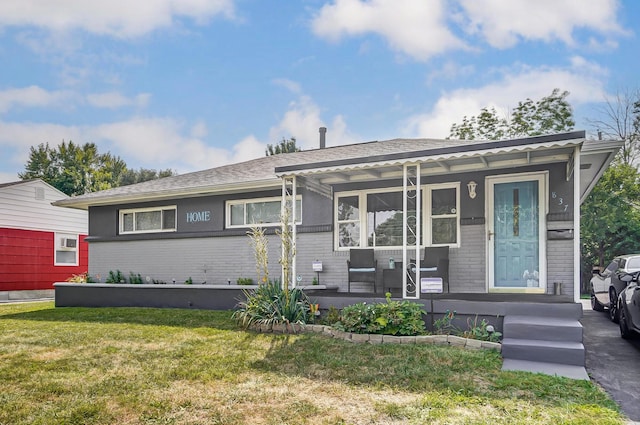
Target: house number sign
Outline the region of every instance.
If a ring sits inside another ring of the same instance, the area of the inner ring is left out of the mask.
[[[209,222],[211,219],[211,213],[208,209],[204,211],[203,211],[186,212],[186,223]]]
[[[561,212],[568,212],[569,206],[569,204],[568,204],[563,196],[554,191],[551,196],[553,200],[554,203],[556,203]]]

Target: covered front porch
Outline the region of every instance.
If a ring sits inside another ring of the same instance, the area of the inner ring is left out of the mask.
[[[321,282],[328,266],[333,277],[325,283],[338,286],[338,295],[351,302],[358,297],[383,297],[388,290],[397,298],[421,300],[433,293],[434,299],[479,302],[520,302],[529,301],[548,303],[577,302],[580,296],[579,255],[579,207],[616,152],[617,147],[584,139],[584,131],[564,134],[494,142],[447,141],[447,145],[421,150],[411,146],[411,141],[394,141],[393,145],[399,148],[386,154],[277,167],[276,174],[282,178],[282,205],[291,205],[293,218],[297,216],[295,199],[301,191],[314,192],[332,201],[334,218],[331,229],[333,236],[331,258],[314,258],[326,268],[319,274]],[[305,268],[312,255],[307,253],[309,240],[297,240],[298,226],[292,219],[288,224],[293,236],[293,255],[291,263],[291,285],[295,285],[301,258]],[[426,249],[448,247],[449,268],[441,284],[429,273],[433,266],[420,264],[428,261]],[[373,261],[357,270],[370,273],[367,278],[353,279],[348,264],[353,250],[373,250]]]

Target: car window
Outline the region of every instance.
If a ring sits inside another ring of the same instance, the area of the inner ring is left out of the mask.
[[[614,260],[607,266],[603,274],[605,275],[609,275],[615,272],[618,268],[618,263]]]
[[[628,271],[631,271],[640,270],[640,257],[632,257],[628,259],[628,262],[626,267]]]

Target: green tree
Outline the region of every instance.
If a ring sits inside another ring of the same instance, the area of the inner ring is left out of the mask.
[[[616,255],[640,251],[640,174],[635,166],[619,161],[608,168],[587,198],[581,208],[582,258],[583,270],[588,276],[593,266],[603,267]]]
[[[140,168],[139,170],[126,169],[120,176],[119,182],[119,186],[124,186],[128,185],[161,178],[167,177],[175,175],[172,169],[158,170],[144,168]]]
[[[50,184],[69,196],[75,196],[123,185],[131,175],[128,171],[126,164],[122,159],[109,153],[100,154],[95,143],[76,144],[71,141],[63,142],[55,148],[50,147],[48,143],[30,147],[30,154],[23,173],[19,173],[19,177],[24,180],[39,178]],[[164,176],[172,170],[164,170],[159,173],[152,171],[138,174],[132,172],[137,182]]]
[[[460,124],[452,124],[450,131],[449,139],[471,140],[493,140],[542,135],[568,131],[572,130],[575,124],[571,105],[567,102],[568,91],[561,91],[556,88],[551,94],[535,102],[528,98],[524,101],[520,101],[508,117],[500,117],[495,108],[482,108],[478,116],[464,117]]]
[[[293,137],[288,140],[283,138],[278,145],[274,145],[268,144],[265,152],[267,156],[275,155],[285,153],[297,152],[301,150],[300,148],[296,146],[296,139],[297,138]]]

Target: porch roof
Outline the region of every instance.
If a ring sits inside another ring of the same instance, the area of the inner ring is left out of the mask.
[[[302,163],[276,167],[276,174],[280,176],[302,176],[308,186],[320,187],[324,185],[363,181],[372,179],[381,180],[402,178],[404,164],[421,163],[421,176],[521,167],[530,165],[562,162],[567,163],[567,180],[572,176],[576,147],[580,147],[580,200],[584,200],[622,145],[622,141],[606,141],[586,140],[584,131],[574,132],[509,140],[491,141],[463,141],[443,140],[444,143],[427,149],[415,149],[420,146],[414,143],[414,149],[405,151],[381,153],[372,150],[368,156],[328,160],[309,163]]]

